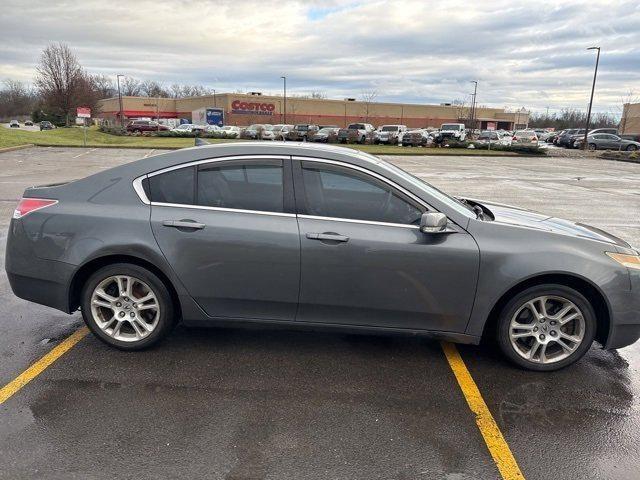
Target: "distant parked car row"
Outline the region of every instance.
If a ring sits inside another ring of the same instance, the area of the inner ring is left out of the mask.
[[[587,148],[592,151],[599,150],[618,150],[633,151],[640,150],[640,142],[631,139],[627,139],[620,136],[616,128],[599,128],[588,131],[587,140]],[[560,147],[581,149],[584,145],[585,129],[566,129],[558,132],[552,132],[548,135],[544,137],[544,141]]]
[[[56,127],[50,122],[48,121],[41,121],[39,124],[39,128],[41,131],[44,130],[50,130]],[[18,120],[14,119],[9,122],[9,127],[12,128],[20,128],[20,123]],[[34,126],[34,122],[30,120],[26,120],[25,122],[24,120],[24,126]]]

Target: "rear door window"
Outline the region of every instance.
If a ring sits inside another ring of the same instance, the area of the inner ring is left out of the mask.
[[[196,204],[205,206],[249,210],[275,212],[284,212],[284,196],[283,165],[282,160],[275,160],[248,160],[225,162],[216,162],[199,166],[198,173]]]
[[[185,167],[149,177],[143,184],[146,184],[145,188],[149,197],[152,202],[179,204],[194,204],[195,182],[195,167]]]

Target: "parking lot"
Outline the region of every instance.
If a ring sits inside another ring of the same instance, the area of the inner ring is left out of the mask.
[[[269,330],[189,329],[178,326],[166,342],[145,352],[127,353],[111,349],[88,335],[0,406],[0,478],[207,478],[237,480],[260,479],[494,479],[502,476],[479,427],[439,342],[427,339]],[[457,347],[525,478],[585,478],[637,479],[640,466],[640,343],[616,352],[593,348],[578,364],[553,374],[522,371],[508,364],[490,345]],[[593,158],[400,156],[386,158],[449,193],[521,206],[603,228],[640,246],[640,164],[606,161]],[[0,260],[3,264],[8,222],[24,187],[76,178],[161,151],[69,148],[32,148],[0,153]],[[70,316],[13,297],[3,269],[0,273],[0,386],[8,383],[83,325],[79,313]]]

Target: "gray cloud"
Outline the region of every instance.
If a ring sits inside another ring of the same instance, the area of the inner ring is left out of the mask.
[[[377,89],[380,101],[442,102],[469,96],[472,78],[480,81],[478,102],[491,106],[526,107],[536,109],[574,107],[583,108],[587,102],[595,57],[585,49],[593,44],[603,47],[595,110],[615,112],[621,97],[631,89],[640,90],[640,4],[636,1],[594,2],[571,0],[559,4],[542,0],[537,2],[437,0],[428,2],[415,0],[325,1],[320,8],[301,0],[223,1],[187,0],[171,3],[143,0],[134,2],[89,0],[61,2],[40,0],[3,5],[0,21],[4,41],[0,43],[0,76],[31,80],[40,52],[47,43],[61,41],[70,44],[88,71],[113,75],[118,72],[168,83],[203,83],[220,91],[241,89],[280,92],[280,75],[287,74],[290,91],[300,94],[319,89],[331,97],[358,97],[363,90]]]

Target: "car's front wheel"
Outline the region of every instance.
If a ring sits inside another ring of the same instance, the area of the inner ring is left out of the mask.
[[[528,289],[518,294],[505,305],[498,320],[497,337],[501,349],[510,360],[523,368],[540,371],[551,371],[565,367],[579,360],[589,349],[595,336],[596,326],[596,318],[593,308],[587,299],[577,291],[564,285],[540,285]]]
[[[96,336],[105,343],[123,350],[138,350],[148,347],[157,342],[169,332],[175,323],[173,302],[167,287],[160,278],[152,272],[138,265],[121,263],[103,267],[90,276],[83,288],[81,300],[81,309],[85,323]]]
[[[588,144],[588,148],[590,151],[594,151],[597,150],[597,145],[593,143],[589,143],[591,144]]]

